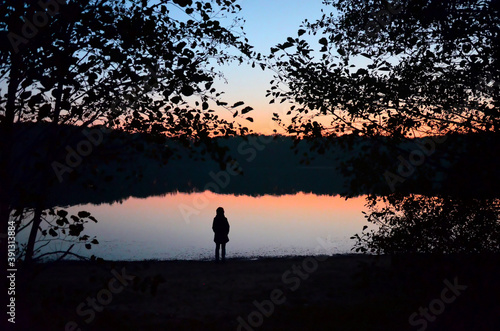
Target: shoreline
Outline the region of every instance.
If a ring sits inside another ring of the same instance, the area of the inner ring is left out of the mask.
[[[407,258],[418,259],[431,259],[435,258],[440,259],[478,258],[491,256],[492,257],[498,257],[500,254],[492,253],[461,253],[443,254],[427,253],[395,254],[358,253],[334,253],[336,254],[298,255],[272,255],[268,256],[264,255],[258,255],[245,257],[239,256],[226,258],[227,261],[251,261],[274,260],[291,260],[311,257],[328,258],[351,257],[351,258],[362,257],[372,257],[396,259],[403,259]],[[36,263],[39,265],[74,263],[140,263],[173,262],[214,262],[214,257],[198,259],[158,259],[154,258],[150,259],[122,260],[104,259],[96,256],[96,260],[82,260],[74,258],[70,258],[60,261],[53,261],[49,260]]]
[[[350,257],[361,256],[378,256],[375,254],[349,253],[338,253],[329,255],[325,254],[311,255],[274,255],[270,256],[262,255],[258,255],[246,257],[239,256],[226,258],[227,261],[257,261],[271,259],[284,259],[282,260],[291,259],[311,257],[329,257],[327,258],[346,256]],[[105,262],[121,263],[146,262],[209,262],[214,261],[214,257],[209,258],[195,259],[154,259],[121,260],[105,259],[97,257],[99,259]],[[62,261],[47,261],[39,262],[40,265],[46,264],[57,263],[75,262],[86,263],[95,263],[95,261],[87,260],[82,260],[74,258],[70,259],[66,259]],[[377,255],[380,256],[385,256],[383,255]]]
[[[452,256],[379,256],[358,254],[327,256],[268,257],[256,260],[244,259],[228,259],[225,264],[217,264],[212,261],[176,260],[160,261],[105,261],[97,262],[63,261],[59,263],[42,265],[48,267],[27,284],[22,285],[24,293],[18,298],[26,303],[24,312],[20,303],[20,314],[24,314],[28,329],[51,330],[75,330],[189,330],[307,330],[313,325],[318,330],[417,330],[409,322],[410,316],[440,297],[446,283],[457,284],[461,294],[429,323],[429,330],[460,330],[461,324],[476,326],[475,330],[495,330],[499,324],[500,308],[498,297],[500,290],[500,255]],[[413,322],[422,322],[424,317],[417,315]]]

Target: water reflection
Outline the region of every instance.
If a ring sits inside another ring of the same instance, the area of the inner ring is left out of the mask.
[[[366,197],[360,197],[347,200],[339,196],[332,196],[301,193],[291,195],[275,196],[267,195],[258,197],[215,194],[209,191],[202,193],[177,193],[143,199],[130,198],[121,203],[94,205],[80,205],[67,208],[70,213],[86,209],[100,221],[96,224],[90,222],[85,229],[86,235],[98,237],[100,244],[87,251],[84,247],[75,252],[88,256],[93,254],[106,259],[121,260],[162,259],[213,259],[213,233],[211,227],[215,208],[223,206],[231,226],[231,240],[227,246],[227,257],[244,257],[315,254],[319,239],[332,242],[330,254],[349,253],[354,242],[349,238],[365,224],[362,212]],[[183,212],[183,206],[196,206],[188,220]]]

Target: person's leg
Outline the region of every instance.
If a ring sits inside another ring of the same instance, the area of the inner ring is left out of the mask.
[[[221,243],[222,249],[222,261],[225,261],[226,248],[226,244],[224,242],[222,245]]]
[[[219,261],[219,256],[220,244],[218,243],[216,243],[215,256],[215,260],[218,261]]]

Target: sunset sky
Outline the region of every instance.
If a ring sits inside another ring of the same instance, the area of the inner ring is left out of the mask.
[[[265,55],[269,53],[271,47],[283,42],[290,36],[297,36],[297,32],[304,19],[315,20],[321,16],[321,9],[326,7],[322,5],[322,0],[241,0],[240,3],[243,9],[240,15],[245,18],[246,22],[244,27],[250,43],[254,46],[256,51]],[[263,71],[259,68],[252,69],[249,65],[239,65],[234,64],[223,68],[228,84],[218,83],[218,89],[226,92],[225,98],[230,102],[244,101],[256,110],[248,114],[256,120],[253,124],[243,119],[239,119],[239,122],[259,133],[269,134],[279,128],[271,119],[273,113],[286,113],[289,107],[288,103],[280,104],[269,104],[270,99],[265,98],[266,90],[270,88],[270,82],[273,78],[273,72],[269,70]]]

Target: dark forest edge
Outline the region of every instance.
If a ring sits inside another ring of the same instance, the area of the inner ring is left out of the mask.
[[[303,192],[324,195],[340,195],[348,197],[371,194],[386,196],[396,193],[407,195],[413,193],[431,196],[444,195],[484,198],[497,198],[500,178],[497,168],[500,153],[497,134],[469,134],[394,141],[387,138],[366,138],[350,135],[340,137],[298,141],[292,137],[252,135],[210,139],[210,142],[200,143],[177,141],[146,134],[130,134],[118,131],[108,131],[100,127],[86,129],[70,126],[59,126],[56,132],[48,133],[49,125],[24,123],[16,125],[16,134],[23,139],[15,139],[17,160],[12,171],[15,187],[11,190],[13,201],[29,203],[29,197],[37,194],[36,179],[43,174],[37,171],[41,162],[50,163],[52,172],[44,174],[52,183],[46,207],[92,203],[112,203],[132,197],[145,197],[179,192],[188,193],[208,190],[223,194],[248,195],[282,195]],[[44,141],[50,135],[56,135],[60,145],[47,146]],[[47,159],[46,152],[48,148],[58,151],[52,160]]]

